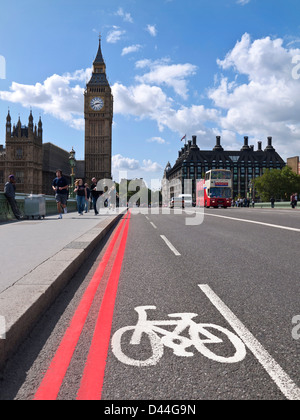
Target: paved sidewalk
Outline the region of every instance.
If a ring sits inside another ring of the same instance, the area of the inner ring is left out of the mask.
[[[120,209],[117,213],[95,216],[92,211],[81,216],[76,213],[66,214],[61,221],[55,216],[49,216],[44,220],[28,220],[0,224],[0,337],[2,333],[1,326],[5,325],[5,339],[0,339],[0,370],[5,361],[25,338],[39,318],[51,304],[68,282],[72,278],[83,262],[127,209]]]

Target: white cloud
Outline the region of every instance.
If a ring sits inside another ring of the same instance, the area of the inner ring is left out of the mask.
[[[127,87],[119,83],[115,83],[112,87],[112,90],[114,98],[114,111],[118,114],[135,116],[142,119],[147,118],[157,121],[160,126],[161,123],[161,116],[169,111],[171,105],[171,101],[162,90],[160,87],[143,84]]]
[[[136,64],[136,68],[142,68],[149,67],[150,71],[142,76],[136,76],[136,80],[141,83],[151,84],[165,85],[173,88],[176,93],[185,99],[187,99],[188,95],[188,91],[186,78],[191,76],[196,73],[197,67],[189,63],[183,64],[168,64],[166,59],[157,61],[145,60],[138,61]]]
[[[282,39],[272,39],[268,37],[252,41],[248,34],[244,34],[242,38],[226,56],[224,60],[218,60],[219,66],[224,70],[232,70],[238,78],[231,82],[228,77],[222,77],[218,85],[209,91],[209,96],[213,101],[215,106],[223,109],[223,116],[220,120],[220,125],[222,129],[236,132],[240,134],[246,134],[254,138],[263,140],[269,135],[274,137],[274,143],[279,152],[285,157],[292,148],[298,155],[300,151],[299,137],[300,131],[299,117],[300,113],[300,82],[292,77],[294,64],[292,62],[295,55],[300,54],[300,50],[284,48]],[[238,83],[240,75],[247,77],[248,83]]]
[[[167,97],[160,87],[142,84],[140,85],[127,87],[117,82],[112,88],[114,99],[115,108],[114,109],[115,113],[129,116],[133,116],[142,119],[148,118],[155,121],[158,125],[159,130],[162,131],[166,128],[179,133],[192,133],[207,139],[208,135],[211,141],[213,137],[205,127],[205,122],[217,122],[220,117],[220,112],[215,109],[207,109],[202,105],[193,105],[189,107],[180,107],[180,109],[176,109],[173,100]]]
[[[134,45],[127,47],[123,48],[122,53],[121,55],[124,56],[128,54],[133,53],[139,51],[142,47],[141,45],[137,44],[135,45]]]
[[[166,140],[162,139],[164,138],[158,137],[154,137],[147,139],[147,142],[150,143],[165,144],[166,144]]]
[[[148,183],[151,177],[156,178],[157,176],[161,177],[163,169],[161,165],[149,159],[144,159],[141,165],[137,159],[122,156],[121,154],[117,154],[112,157],[112,171],[114,180],[119,180],[121,172],[122,176],[125,172],[128,179],[139,178],[144,175],[145,179],[146,177]]]
[[[157,30],[156,25],[152,25],[148,24],[146,28],[146,30],[152,37],[156,37],[157,35]]]
[[[119,27],[115,26],[114,26],[112,30],[110,30],[107,36],[106,41],[109,43],[117,43],[122,37],[126,32],[125,30],[121,30]]]
[[[267,82],[271,77],[280,80],[284,78],[289,80],[291,77],[291,70],[290,66],[292,58],[295,53],[295,50],[288,50],[283,47],[283,39],[275,39],[273,40],[269,37],[256,40],[252,42],[249,34],[245,33],[242,37],[241,41],[238,41],[233,49],[226,56],[224,60],[217,60],[219,66],[226,70],[232,68],[238,73],[248,76],[249,80],[260,83]]]
[[[135,170],[140,169],[140,164],[138,160],[130,158],[124,157],[120,154],[119,154],[112,156],[112,166],[114,171],[119,170],[117,171],[131,170]]]
[[[143,161],[143,165],[141,169],[146,172],[156,173],[159,172],[163,171],[163,167],[156,162],[152,162],[149,158],[148,160],[144,159]]]
[[[118,16],[122,17],[125,22],[133,23],[133,18],[132,18],[130,13],[123,12],[125,11],[120,7],[116,13],[114,14],[117,16]]]
[[[267,136],[274,137],[274,146],[284,158],[289,154],[300,154],[300,80],[292,76],[297,64],[293,57],[300,56],[300,50],[285,47],[282,39],[269,37],[253,40],[246,32],[224,59],[218,61],[221,70],[229,74],[225,76],[220,75],[213,88],[208,91],[208,98],[212,100],[213,107],[209,108],[202,105],[177,106],[173,99],[167,96],[162,87],[172,87],[179,93],[179,85],[186,96],[187,92],[186,78],[197,70],[193,65],[170,65],[168,59],[158,61],[144,60],[136,62],[136,69],[149,69],[150,71],[136,78],[138,85],[126,87],[116,83],[113,88],[117,113],[151,119],[157,122],[160,132],[166,128],[179,133],[188,133],[197,135],[201,144],[210,147],[214,144],[216,135],[221,135],[224,146],[230,149],[239,148],[238,137],[248,135],[253,142],[259,140],[266,141]]]
[[[237,0],[237,4],[239,4],[243,6],[249,3],[250,3],[251,0]]]
[[[71,82],[84,82],[91,76],[91,68],[84,70],[79,70],[73,73],[67,73],[62,76],[54,74],[48,78],[42,83],[37,83],[34,85],[26,85],[13,82],[9,91],[0,91],[0,99],[14,103],[20,103],[24,108],[35,107],[56,118],[65,122],[70,126],[81,131],[84,127],[84,120],[82,114],[84,102],[84,88],[78,85],[72,86]]]

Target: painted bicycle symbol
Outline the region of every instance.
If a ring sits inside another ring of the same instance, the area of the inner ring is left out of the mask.
[[[246,347],[240,338],[228,330],[220,326],[212,324],[198,324],[193,319],[199,315],[192,313],[180,313],[168,314],[169,320],[154,321],[147,319],[147,311],[158,309],[154,306],[141,306],[134,308],[139,317],[136,325],[124,327],[118,330],[112,337],[112,351],[118,360],[127,365],[142,367],[153,366],[157,364],[164,354],[164,346],[170,348],[176,356],[185,357],[191,357],[195,355],[189,348],[193,346],[204,356],[216,362],[233,364],[242,361],[246,355]],[[131,341],[128,343],[133,346],[140,345],[144,334],[149,337],[151,348],[151,356],[145,360],[138,360],[125,354],[124,348],[129,346],[125,342],[130,336],[132,330]],[[229,355],[220,355],[215,352],[215,344],[227,343],[231,344],[231,353],[233,348],[234,353]],[[182,335],[184,331],[188,331],[188,335]],[[212,329],[217,335],[213,334]]]

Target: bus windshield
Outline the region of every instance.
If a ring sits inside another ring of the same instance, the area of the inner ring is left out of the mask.
[[[215,180],[218,179],[231,179],[231,172],[229,171],[213,171],[212,169],[211,174],[211,179]]]
[[[231,198],[231,189],[229,188],[221,188],[215,187],[210,189],[210,198]]]

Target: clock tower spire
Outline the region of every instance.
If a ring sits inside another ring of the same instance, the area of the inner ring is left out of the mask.
[[[112,152],[112,132],[113,110],[113,97],[106,73],[106,65],[102,55],[101,40],[99,36],[99,46],[97,54],[93,64],[93,70],[91,78],[87,84],[84,96],[85,132],[85,176],[87,183],[94,177],[98,180],[112,178],[111,170]]]

